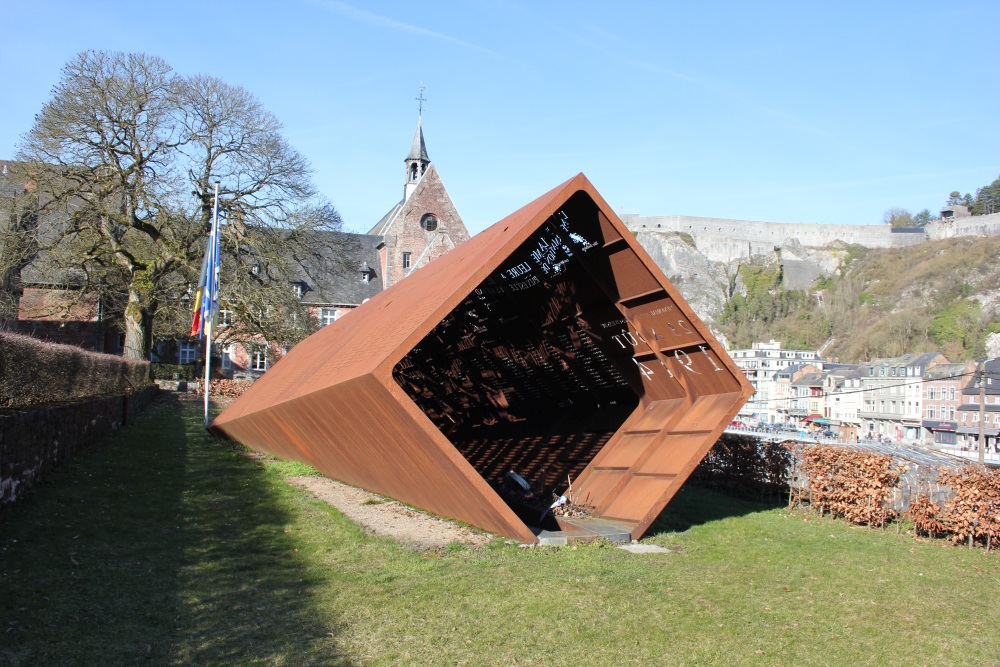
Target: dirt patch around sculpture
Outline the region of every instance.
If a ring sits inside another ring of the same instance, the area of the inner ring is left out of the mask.
[[[358,488],[322,476],[310,475],[285,478],[288,483],[308,490],[319,499],[332,505],[354,522],[360,524],[373,534],[394,539],[409,547],[417,549],[441,549],[455,543],[473,546],[481,546],[491,541],[494,536],[413,509],[398,502]]]

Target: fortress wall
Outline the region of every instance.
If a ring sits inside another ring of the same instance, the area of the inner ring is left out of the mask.
[[[770,253],[787,239],[794,239],[806,247],[821,247],[836,241],[873,248],[889,248],[916,245],[927,240],[962,237],[1000,236],[1000,212],[989,215],[964,217],[946,221],[935,221],[928,224],[924,233],[893,233],[887,225],[873,225],[782,223],[672,215],[668,216],[642,216],[635,214],[625,214],[620,217],[631,231],[668,232],[691,235],[699,250],[715,261],[726,261],[752,255]]]
[[[1000,236],[1000,212],[988,215],[955,218],[949,221],[933,221],[926,226],[928,237],[933,240],[939,239],[972,236]]]
[[[820,247],[836,241],[878,248],[888,248],[911,244],[914,240],[900,237],[920,236],[923,241],[923,235],[893,234],[887,225],[830,225],[795,223],[782,223],[683,216],[641,216],[634,214],[626,214],[621,216],[626,225],[633,231],[658,231],[691,234],[701,250],[703,238],[728,239],[767,245],[769,250],[790,238],[798,240],[803,246]]]

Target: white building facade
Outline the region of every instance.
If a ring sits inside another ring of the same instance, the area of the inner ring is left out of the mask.
[[[794,365],[809,364],[814,366],[819,370],[823,370],[823,362],[816,351],[800,350],[782,350],[780,342],[772,340],[766,343],[753,343],[750,349],[728,351],[731,358],[744,373],[755,389],[755,393],[740,410],[739,417],[745,420],[758,420],[763,423],[780,423],[786,420],[787,406],[783,412],[780,404],[787,399],[776,385],[774,374]]]

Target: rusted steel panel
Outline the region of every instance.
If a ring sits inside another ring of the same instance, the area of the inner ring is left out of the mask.
[[[213,428],[256,449],[307,462],[330,476],[529,543],[552,494],[565,493],[572,479],[574,504],[588,507],[592,515],[626,523],[633,537],[641,536],[752,393],[751,385],[582,174],[537,199],[298,345],[213,423]],[[510,470],[531,483],[528,494],[510,493]]]

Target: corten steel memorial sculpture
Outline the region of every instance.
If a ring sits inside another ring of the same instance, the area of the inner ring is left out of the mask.
[[[212,423],[212,428],[256,450],[310,464],[328,476],[527,543],[536,542],[539,523],[567,531],[600,521],[638,539],[677,491],[753,391],[748,381],[582,173],[527,205],[296,346]],[[572,484],[572,498],[591,518],[559,519],[539,513]],[[510,494],[510,479],[531,481],[531,493]]]

